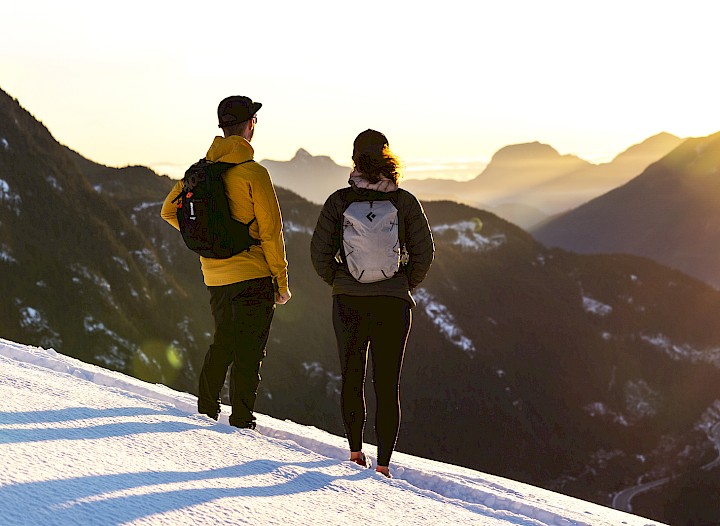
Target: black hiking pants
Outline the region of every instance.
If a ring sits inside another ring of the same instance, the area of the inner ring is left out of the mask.
[[[261,363],[266,354],[266,346],[275,309],[275,299],[272,278],[268,277],[249,280],[223,286],[209,287],[212,312],[215,322],[214,340],[206,354],[199,381],[198,412],[216,418],[220,410],[220,395],[229,367],[231,367],[229,391],[232,410],[230,425],[243,428],[254,427],[255,419],[253,412],[260,380]]]
[[[400,409],[399,386],[405,348],[411,325],[412,314],[409,302],[399,298],[384,296],[361,296],[335,295],[333,302],[333,324],[336,336],[342,373],[341,406],[345,430],[351,451],[360,451],[362,447],[366,413],[364,390],[368,350],[371,356],[373,367],[373,382],[377,405],[375,429],[378,449],[378,465],[388,466],[397,440],[400,424]]]

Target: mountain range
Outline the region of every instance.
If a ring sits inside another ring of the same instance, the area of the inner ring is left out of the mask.
[[[417,306],[405,362],[402,387],[403,419],[398,450],[527,482],[609,506],[613,495],[644,480],[685,477],[698,485],[717,475],[717,470],[701,471],[715,452],[714,426],[720,422],[720,328],[715,322],[720,293],[699,280],[642,257],[630,255],[580,255],[542,245],[524,230],[488,211],[449,201],[423,202],[435,236],[437,257],[426,281],[416,293]],[[82,354],[76,358],[194,393],[197,371],[209,342],[212,321],[197,258],[159,216],[161,203],[174,182],[143,167],[108,168],[90,161],[56,142],[49,131],[9,96],[0,91],[0,270],[3,276],[0,298],[0,336],[14,341]],[[283,187],[273,172],[283,215],[293,299],[278,308],[270,337],[257,408],[261,413],[342,434],[339,412],[339,370],[330,318],[330,289],[313,273],[308,247],[320,206]],[[666,483],[632,498],[633,512],[660,520],[680,493]]]
[[[583,253],[629,253],[648,257],[703,280],[716,287],[720,287],[720,155],[720,133],[706,137],[689,139],[627,183],[535,229],[532,234],[543,243]]]
[[[529,229],[624,184],[679,145],[684,140],[667,133],[660,133],[626,150],[609,162],[596,165],[572,155],[561,155],[551,146],[537,142],[507,146],[498,151],[484,170],[474,178],[467,181],[458,181],[446,179],[406,179],[402,186],[424,200],[451,200],[488,210],[524,228]],[[292,160],[286,162],[266,160],[260,162],[270,170],[276,184],[289,189],[315,203],[322,203],[334,190],[345,185],[351,168],[338,165],[327,156],[313,156],[301,148]]]
[[[329,156],[313,156],[303,149],[299,149],[291,161],[263,160],[259,163],[266,167],[271,174],[275,185],[288,189],[314,203],[322,204],[328,196],[341,187],[346,186],[351,168],[336,164]]]

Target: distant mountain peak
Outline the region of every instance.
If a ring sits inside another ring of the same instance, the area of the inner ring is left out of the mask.
[[[658,133],[648,138],[646,141],[658,139],[662,139],[681,140],[680,137],[677,136],[668,132],[663,131],[663,132]]]
[[[516,144],[503,147],[494,154],[492,158],[493,162],[510,160],[515,161],[521,159],[556,158],[562,157],[558,151],[549,145],[535,141],[535,142]]]
[[[293,159],[294,160],[302,160],[314,158],[313,157],[307,150],[301,148],[299,149],[298,149]]]
[[[631,160],[640,156],[647,156],[653,159],[658,160],[678,146],[685,140],[667,132],[661,132],[646,139],[640,143],[630,147],[616,156],[614,161]]]
[[[294,164],[309,164],[311,163],[316,165],[319,164],[327,165],[338,166],[330,157],[325,155],[317,156],[312,155],[308,151],[303,148],[299,148],[293,158],[290,162]]]

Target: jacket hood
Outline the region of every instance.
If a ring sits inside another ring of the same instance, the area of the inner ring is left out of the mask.
[[[383,177],[378,183],[371,183],[365,179],[361,173],[356,170],[353,170],[350,175],[348,182],[352,186],[359,189],[364,189],[386,193],[398,190],[398,185],[389,178]]]
[[[253,159],[254,151],[252,147],[248,141],[242,137],[234,135],[229,137],[224,137],[216,136],[206,156],[209,161],[218,161],[236,163],[244,162]]]

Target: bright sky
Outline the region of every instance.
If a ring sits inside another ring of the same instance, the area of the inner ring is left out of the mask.
[[[175,2],[155,0],[128,0],[118,3],[76,0],[52,1],[27,0],[3,4],[0,38],[0,86],[44,124],[59,141],[95,161],[112,166],[143,164],[173,175],[204,154],[217,130],[215,113],[218,101],[230,94],[244,94],[263,103],[254,142],[257,159],[288,160],[302,147],[314,155],[330,155],[337,163],[349,166],[352,142],[358,132],[370,127],[383,131],[411,172],[433,163],[479,166],[505,145],[538,140],[592,161],[606,160],[661,130],[683,137],[708,135],[720,130],[720,107],[717,103],[717,20],[720,8],[715,0],[608,0],[592,2],[573,0],[446,0],[442,2],[383,0],[344,2],[333,0],[242,2],[235,1]]]

